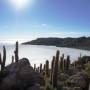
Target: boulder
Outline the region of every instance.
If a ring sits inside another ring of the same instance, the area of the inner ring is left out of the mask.
[[[32,87],[38,83],[39,85],[43,80],[43,79],[39,73],[34,71],[32,67],[31,67],[28,59],[24,58],[15,63],[11,64],[6,67],[6,72],[7,70],[8,74],[2,81],[0,85],[0,90],[27,90],[28,87]]]

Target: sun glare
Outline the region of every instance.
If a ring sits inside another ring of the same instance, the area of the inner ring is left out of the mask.
[[[18,11],[22,10],[27,7],[32,5],[32,0],[9,0],[10,3],[13,8]]]

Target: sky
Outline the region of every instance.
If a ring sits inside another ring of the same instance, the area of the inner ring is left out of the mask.
[[[27,41],[41,37],[77,37],[86,36],[90,36],[90,0],[26,0],[26,3],[25,0],[0,0],[0,42],[14,42],[18,40],[18,41],[22,42]]]

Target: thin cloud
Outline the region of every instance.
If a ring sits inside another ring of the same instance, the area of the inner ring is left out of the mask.
[[[46,24],[41,24],[41,26],[45,26],[44,27],[48,25]]]

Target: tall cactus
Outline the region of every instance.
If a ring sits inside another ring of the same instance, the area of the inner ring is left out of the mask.
[[[16,42],[16,48],[14,52],[15,54],[15,62],[18,62],[19,59],[18,54],[18,42]]]
[[[12,56],[12,63],[14,63],[14,56]]]
[[[0,64],[2,64],[1,52],[0,55]]]
[[[69,70],[70,62],[70,56],[68,54],[66,62],[66,70]]]
[[[43,70],[44,71],[45,71],[46,65],[44,63]]]
[[[34,64],[34,69],[36,72],[36,64]]]
[[[77,61],[75,61],[73,65],[74,65],[74,69],[75,69],[77,65]]]
[[[62,54],[62,55],[63,60],[65,55],[63,54]]]
[[[42,64],[40,64],[40,74],[42,71]]]
[[[50,61],[46,60],[45,72],[45,76],[48,77],[49,77],[49,62]]]
[[[51,63],[51,75],[50,73],[51,85],[53,82],[53,73],[55,60],[55,56],[54,55]]]
[[[58,68],[59,56],[60,53],[59,50],[57,50],[56,55],[54,67],[53,76],[53,87],[57,87],[57,83],[58,75]]]
[[[5,67],[6,57],[6,49],[4,45],[3,47],[3,67]]]
[[[64,68],[63,65],[64,67],[63,57],[61,57],[60,60],[60,69],[63,73]]]
[[[66,66],[67,62],[66,59],[64,59],[63,70],[66,71]]]
[[[3,48],[3,59],[2,61],[1,54],[0,55],[0,60],[1,68],[1,72],[3,72],[5,68],[6,58],[6,49],[4,45]]]

